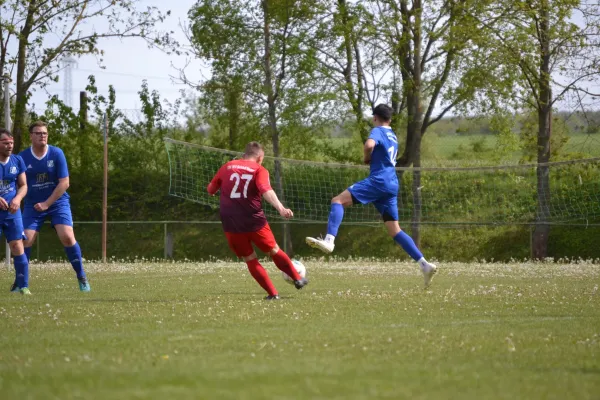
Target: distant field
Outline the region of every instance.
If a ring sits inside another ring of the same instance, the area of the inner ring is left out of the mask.
[[[459,135],[455,134],[447,135],[426,134],[423,143],[423,161],[465,160],[471,162],[479,160],[483,161],[491,159],[494,153],[494,149],[496,145],[496,137],[491,135]],[[573,134],[563,148],[563,152],[575,152],[587,154],[590,157],[596,157],[600,156],[600,135]],[[330,140],[336,147],[348,143],[349,139],[343,138],[334,138]],[[512,156],[512,161],[517,161],[521,156],[519,152],[515,152]],[[403,148],[403,142],[399,146]]]
[[[414,264],[370,261],[327,262],[306,259],[311,284],[300,292],[285,284],[271,263],[264,262],[283,298],[277,302],[262,301],[264,295],[240,263],[172,263],[88,264],[88,272],[93,291],[87,295],[78,292],[71,268],[65,264],[32,264],[31,298],[7,292],[13,277],[5,268],[0,274],[0,337],[0,391],[2,398],[119,399],[444,399],[597,399],[600,392],[600,307],[599,290],[600,266],[591,264],[501,264],[455,263],[443,265],[430,290],[421,289],[422,278]]]

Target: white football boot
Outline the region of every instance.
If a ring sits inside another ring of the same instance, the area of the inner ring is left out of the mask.
[[[306,242],[309,246],[320,250],[324,252],[325,253],[329,254],[333,252],[335,246],[334,243],[325,241],[324,239],[318,238],[320,239],[310,237],[306,237]]]
[[[424,288],[428,288],[437,272],[437,266],[434,264],[427,262],[421,266],[421,267],[424,278]]]

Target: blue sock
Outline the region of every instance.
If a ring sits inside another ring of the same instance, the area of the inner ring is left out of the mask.
[[[14,262],[14,255],[13,258],[13,265],[15,272],[15,280],[14,282],[17,286],[18,288],[19,277],[19,273],[22,273],[20,266],[21,265],[16,265],[18,264]]]
[[[23,288],[28,287],[29,267],[27,257],[25,254],[23,254],[14,257],[14,264],[17,277],[16,278],[16,283],[19,288]]]
[[[394,239],[416,262],[424,256],[422,254],[416,246],[412,238],[403,231],[400,231],[395,237],[394,235]]]
[[[67,257],[77,275],[77,278],[85,278],[86,276],[83,267],[81,250],[79,244],[76,242],[73,246],[69,247],[64,247]]]
[[[333,236],[337,236],[338,230],[340,225],[343,219],[344,213],[344,208],[341,204],[337,203],[332,203],[330,212],[328,220],[327,234],[329,234]]]
[[[24,247],[24,253],[26,256],[29,261],[30,259],[30,258],[32,247]]]

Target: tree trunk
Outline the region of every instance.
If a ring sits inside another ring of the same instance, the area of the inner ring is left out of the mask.
[[[22,143],[22,136],[24,132],[26,132],[25,126],[25,121],[27,98],[27,89],[23,88],[23,83],[19,84],[17,80],[17,90],[15,102],[15,109],[14,114],[13,129],[12,131],[14,140],[14,144],[13,153],[17,154],[21,151]]]
[[[421,102],[422,76],[421,53],[421,21],[422,9],[420,0],[413,0],[410,11],[406,0],[401,0],[400,5],[400,10],[404,20],[402,35],[403,44],[399,50],[399,61],[403,82],[403,94],[406,101],[407,117],[406,144],[402,155],[398,161],[399,166],[406,167],[411,166],[420,167],[420,153],[423,119],[424,115]],[[413,209],[411,221],[411,235],[416,245],[420,247],[420,224],[422,211],[420,185],[421,171],[413,171],[413,182],[412,187]]]
[[[542,260],[548,256],[548,241],[550,229],[549,221],[550,191],[550,171],[548,166],[539,164],[548,163],[550,159],[550,141],[552,129],[552,93],[550,85],[550,75],[549,71],[550,65],[549,14],[549,6],[546,0],[542,2],[540,30],[541,58],[539,81],[538,128],[537,146],[538,150],[537,159],[538,164],[537,171],[537,200],[536,225],[533,234],[533,259]]]
[[[35,10],[37,6],[36,0],[30,0],[28,7],[28,13],[23,26],[20,32],[18,44],[17,67],[16,93],[13,129],[14,146],[13,151],[16,155],[21,150],[22,142],[22,135],[25,130],[24,128],[27,102],[30,83],[26,83],[25,78],[25,71],[27,63],[27,53],[28,39],[33,25]]]
[[[341,18],[341,26],[343,30],[344,42],[344,47],[346,59],[346,64],[343,71],[345,86],[345,91],[352,108],[356,120],[356,124],[363,143],[367,140],[370,131],[368,123],[364,120],[363,104],[364,92],[362,62],[361,63],[359,45],[353,30],[353,24],[351,23],[346,0],[337,0],[338,8]],[[356,88],[353,80],[354,72],[356,73]]]
[[[238,135],[239,119],[239,94],[236,87],[229,87],[228,100],[229,122],[229,149],[234,149],[237,139]]]
[[[421,183],[421,170],[414,170],[413,173],[412,192],[413,202],[413,207],[411,231],[411,235],[417,247],[420,247],[420,225],[422,213]],[[421,166],[420,159],[420,144],[414,155],[413,167],[418,168]],[[420,137],[420,130],[419,135]]]
[[[281,202],[285,205],[285,196],[283,188],[283,169],[279,158],[280,154],[279,135],[276,118],[276,95],[273,88],[273,73],[271,65],[271,45],[269,5],[269,0],[262,0],[262,4],[264,19],[264,38],[265,50],[264,59],[265,81],[265,90],[267,95],[268,113],[268,123],[270,128],[272,139],[273,151],[275,158],[275,190]],[[293,256],[293,250],[291,238],[291,231],[289,223],[284,223],[283,228],[284,234],[283,249],[289,256]]]

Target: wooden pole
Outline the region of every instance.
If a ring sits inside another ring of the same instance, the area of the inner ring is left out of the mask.
[[[102,259],[104,263],[106,263],[107,249],[107,202],[108,180],[108,145],[107,141],[108,137],[108,123],[107,116],[105,113],[104,118],[104,164],[103,169],[104,173],[103,182],[103,201],[102,224]]]

